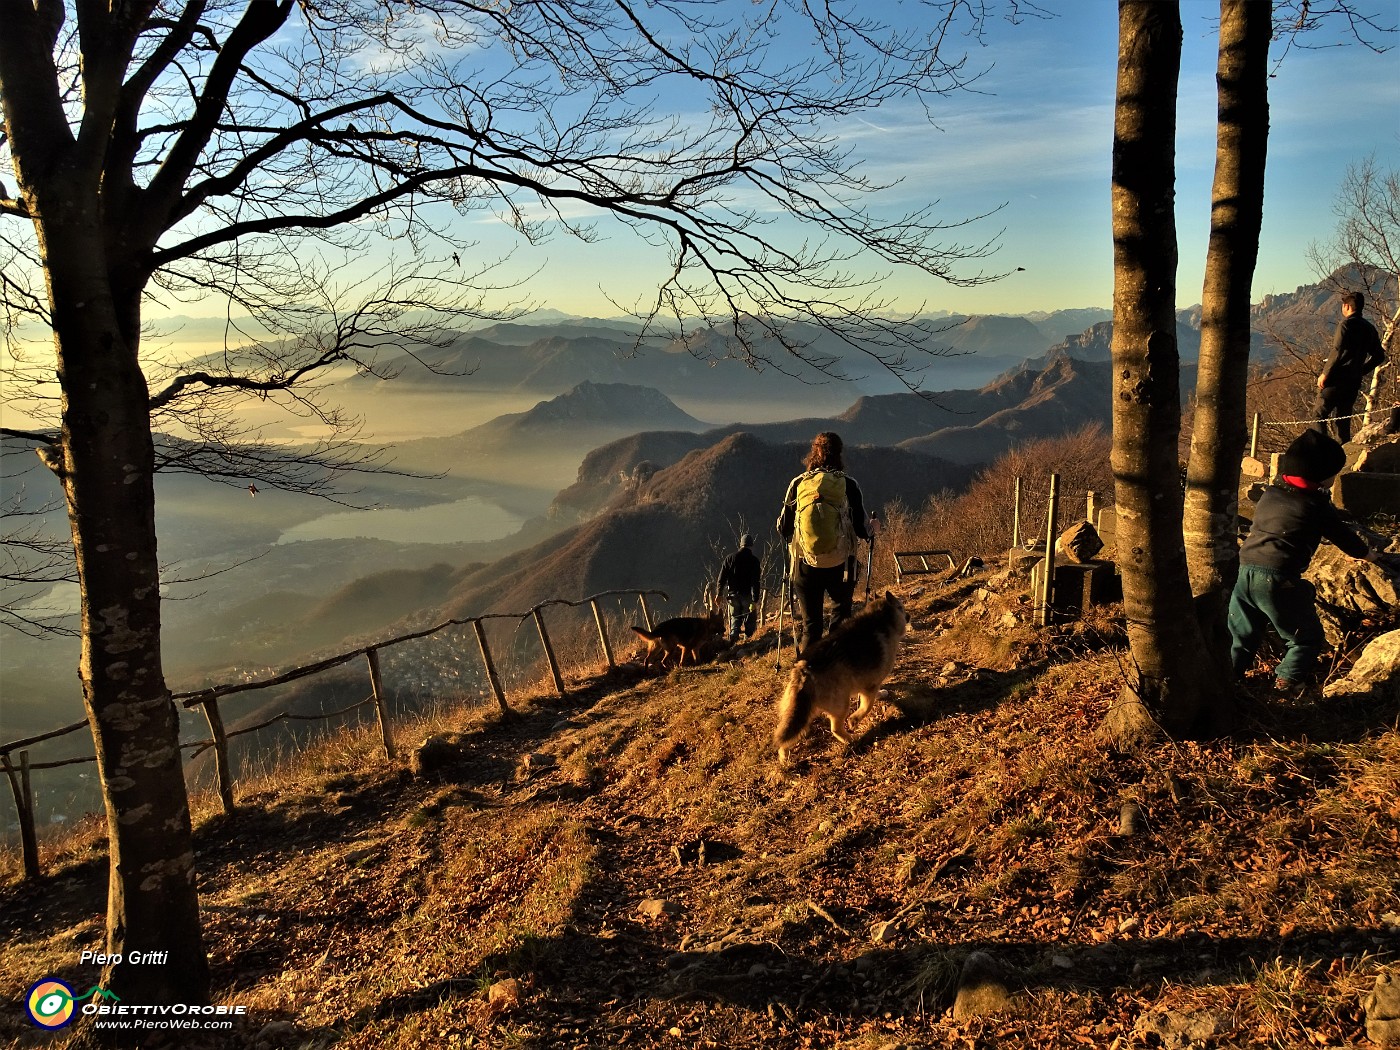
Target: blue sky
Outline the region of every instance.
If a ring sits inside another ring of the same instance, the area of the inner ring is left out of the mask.
[[[974,313],[1014,313],[1111,304],[1109,181],[1117,39],[1116,6],[1107,0],[1042,0],[1057,18],[994,23],[981,46],[970,44],[970,63],[988,67],[975,91],[935,101],[934,128],[914,105],[894,105],[840,130],[862,154],[872,177],[902,179],[881,206],[896,210],[939,200],[938,216],[952,220],[1001,208],[1000,212],[957,239],[982,240],[1005,228],[989,270],[1026,269],[992,285],[963,290],[918,274],[896,274],[883,286],[904,308]],[[1304,257],[1309,243],[1327,238],[1334,224],[1332,202],[1347,166],[1373,153],[1383,168],[1400,167],[1400,48],[1379,55],[1354,43],[1344,46],[1341,25],[1318,33],[1312,42],[1336,45],[1290,52],[1271,81],[1265,216],[1253,298],[1287,291],[1315,279]],[[1178,302],[1184,307],[1200,301],[1214,161],[1217,2],[1188,0],[1182,4],[1184,44],[1178,108],[1177,209],[1179,244]],[[598,290],[598,273],[606,273],[613,289],[644,288],[646,271],[662,261],[618,236],[590,249],[556,238],[538,252],[549,259],[533,290],[546,305],[572,313],[613,314]],[[1372,4],[1384,19],[1396,18],[1393,3]],[[902,7],[899,0],[871,0],[871,6]]]

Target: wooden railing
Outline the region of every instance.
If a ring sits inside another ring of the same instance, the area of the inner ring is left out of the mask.
[[[646,598],[651,594],[669,602],[669,596],[661,590],[618,589],[601,592],[579,600],[549,599],[522,613],[493,613],[448,620],[424,629],[391,637],[259,680],[223,684],[197,690],[172,693],[172,698],[188,709],[201,708],[209,724],[210,738],[180,744],[182,750],[193,750],[192,759],[210,748],[214,750],[218,792],[224,813],[233,813],[235,805],[228,740],[288,720],[316,721],[339,717],[367,704],[374,705],[386,760],[395,761],[396,752],[378,655],[381,650],[436,634],[451,627],[471,625],[478,646],[485,675],[502,713],[511,712],[482,624],[492,619],[532,620],[538,631],[555,690],[561,698],[567,695],[563,678],[542,612],[551,606],[590,607],[597,627],[601,649],[609,671],[617,666],[599,599],[636,594],[645,628],[654,626]],[[259,723],[227,733],[218,700],[231,695],[283,685],[333,669],[361,657],[366,658],[372,695],[339,710],[311,715],[283,711]],[[12,789],[19,821],[25,878],[40,876],[33,796],[30,781],[32,771],[95,762],[95,755],[33,764],[29,759],[30,746],[88,728],[87,719],[48,732],[0,744],[0,762]]]

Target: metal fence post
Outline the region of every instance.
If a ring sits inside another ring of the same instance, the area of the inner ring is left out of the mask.
[[[1057,535],[1057,524],[1060,476],[1053,472],[1050,476],[1050,489],[1045,552],[1040,593],[1038,597],[1037,622],[1039,626],[1046,626],[1053,622],[1052,598],[1053,594],[1053,581],[1055,570],[1055,546]]]
[[[1022,485],[1022,480],[1019,476],[1015,478],[1013,512],[1013,525],[1012,548],[1018,548],[1021,544],[1020,528]]]

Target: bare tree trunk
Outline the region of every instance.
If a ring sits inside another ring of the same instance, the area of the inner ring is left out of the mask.
[[[145,379],[138,365],[136,342],[122,316],[135,316],[133,303],[123,312],[110,292],[100,234],[94,236],[94,225],[66,221],[60,226],[42,224],[63,393],[62,471],[82,599],[81,683],[95,742],[109,831],[109,891],[107,953],[124,960],[104,973],[103,983],[128,1004],[206,1003],[209,977],[198,908],[190,816],[178,740],[179,718],[163,677],[160,641],[160,597],[154,510],[154,456]],[[131,964],[133,952],[159,962]]]
[[[68,124],[67,102],[59,92],[50,47],[61,33],[62,5],[10,5],[0,46],[5,126],[19,188],[17,211],[32,222],[44,268],[62,398],[61,456],[56,463],[67,505],[81,596],[81,682],[94,740],[108,823],[109,887],[106,952],[123,961],[107,967],[101,982],[127,1005],[154,1005],[208,1002],[209,974],[199,916],[190,815],[178,741],[179,718],[163,677],[160,640],[160,585],[154,510],[154,459],[148,387],[138,362],[140,293],[158,226],[143,234],[121,225],[131,217],[131,172],[104,172],[116,110],[125,98],[122,74],[150,8],[131,3],[82,10],[91,23],[82,32],[83,119],[77,134]]]
[[[1203,644],[1194,614],[1181,530],[1183,499],[1176,453],[1180,428],[1179,363],[1175,317],[1176,235],[1174,209],[1175,112],[1182,32],[1178,4],[1153,0],[1119,0],[1120,27],[1112,185],[1112,223],[1114,243],[1113,412],[1113,464],[1118,518],[1117,539],[1133,670],[1104,727],[1111,741],[1129,747],[1164,732],[1174,735],[1189,732],[1199,712],[1207,666],[1198,658]]]
[[[1223,679],[1228,677],[1229,634],[1224,621],[1228,599],[1238,568],[1237,530],[1239,469],[1247,438],[1245,409],[1250,347],[1250,296],[1262,218],[1268,123],[1268,51],[1272,28],[1272,6],[1243,0],[1222,0],[1218,65],[1218,134],[1210,235],[1202,297],[1202,333],[1195,412],[1185,498],[1184,534],[1190,578],[1202,632]]]

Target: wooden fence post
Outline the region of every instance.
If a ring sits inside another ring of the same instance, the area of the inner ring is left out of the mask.
[[[641,592],[637,592],[643,618],[643,624],[646,630],[650,631],[653,630],[653,622],[646,600],[645,594]]]
[[[511,713],[497,672],[488,645],[483,626],[479,618],[471,621],[490,685],[503,714]]]
[[[604,617],[595,598],[590,603],[598,629],[603,652],[610,670],[616,670],[616,665],[606,629]]]
[[[1100,501],[1099,494],[1093,490],[1089,490],[1086,495],[1086,520],[1097,529],[1097,520],[1100,509]]]
[[[567,695],[556,657],[548,636],[540,608],[536,607],[530,611],[536,624],[554,683],[558,694],[562,699]]]
[[[217,784],[223,812],[227,815],[232,815],[235,811],[235,804],[227,734],[219,709],[217,699],[210,699],[201,705],[209,725],[214,746]]]
[[[1019,476],[1015,478],[1013,512],[1013,525],[1012,548],[1019,548],[1021,544],[1020,525],[1021,513],[1022,480]]]
[[[1057,524],[1060,476],[1053,472],[1050,476],[1050,490],[1048,516],[1042,579],[1036,614],[1036,623],[1041,626],[1047,626],[1053,622],[1052,598],[1053,594],[1053,581],[1055,570],[1055,545],[1057,537]]]
[[[371,683],[372,694],[387,762],[393,762],[397,756],[393,740],[391,720],[386,710],[378,657],[377,648],[371,647],[366,650]]]
[[[1257,452],[1258,438],[1261,419],[1261,414],[1257,411],[1253,416],[1249,454],[1250,458],[1256,458]]]
[[[26,879],[37,879],[41,875],[39,862],[33,800],[29,772],[29,753],[27,749],[20,752],[20,769],[17,775],[8,752],[0,753],[0,760],[11,785],[21,832],[23,864]]]

